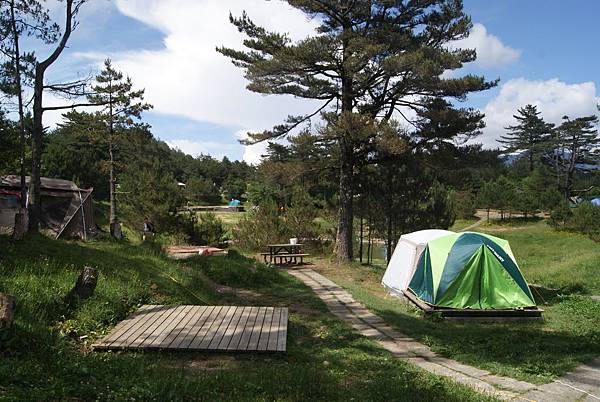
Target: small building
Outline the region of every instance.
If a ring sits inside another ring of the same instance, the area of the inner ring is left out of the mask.
[[[43,233],[54,238],[74,238],[87,239],[88,234],[96,229],[92,205],[92,196],[93,189],[81,189],[73,182],[59,179],[41,178],[41,207],[40,226]],[[20,176],[9,175],[0,177],[0,233],[12,233],[14,226],[15,215],[20,211]],[[30,177],[26,177],[26,185],[29,193]]]

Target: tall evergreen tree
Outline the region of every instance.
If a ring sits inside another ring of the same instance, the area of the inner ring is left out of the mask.
[[[521,151],[526,151],[529,163],[529,173],[533,172],[536,159],[538,159],[545,150],[551,135],[554,124],[546,123],[539,115],[541,114],[534,105],[529,104],[517,110],[519,111],[513,117],[517,120],[518,124],[504,128],[509,132],[505,135],[502,135],[498,141],[499,143],[503,144],[508,152]]]
[[[467,36],[471,26],[471,19],[464,14],[462,0],[391,1],[287,0],[289,4],[320,23],[316,35],[294,42],[285,34],[268,31],[252,22],[245,12],[239,19],[230,15],[230,21],[248,38],[244,41],[245,51],[222,47],[217,50],[230,58],[235,65],[245,70],[249,90],[265,94],[286,94],[322,102],[321,106],[311,114],[300,116],[289,116],[284,123],[264,132],[250,135],[249,143],[285,136],[324,110],[331,114],[328,120],[337,130],[328,137],[335,142],[339,156],[339,205],[336,253],[339,260],[352,259],[353,185],[354,171],[368,153],[360,152],[364,142],[371,141],[377,130],[357,130],[353,125],[358,119],[352,115],[358,112],[370,118],[373,125],[376,120],[389,120],[406,108],[420,111],[427,108],[430,98],[451,98],[463,101],[468,93],[487,89],[496,84],[481,77],[470,75],[459,78],[442,78],[444,71],[462,68],[463,64],[476,59],[475,50],[449,50],[447,44]],[[473,111],[463,110],[462,114],[478,114]],[[368,134],[356,136],[357,131]]]
[[[124,77],[123,73],[113,68],[111,60],[107,59],[104,64],[104,68],[96,78],[97,84],[92,88],[95,93],[88,96],[89,103],[104,104],[103,110],[99,114],[100,119],[104,122],[104,129],[100,137],[107,146],[109,155],[108,168],[109,172],[110,220],[111,234],[115,234],[115,227],[118,223],[116,194],[115,153],[115,148],[120,136],[126,133],[126,129],[134,125],[134,120],[140,120],[142,111],[149,110],[152,106],[143,102],[144,90],[134,91],[130,77]]]
[[[584,164],[596,164],[599,154],[600,142],[600,138],[597,126],[599,120],[597,116],[593,115],[571,119],[567,116],[563,117],[564,121],[556,130],[555,142],[553,143],[555,172],[559,189],[562,191],[566,198],[570,197],[573,189],[574,175],[580,165]]]

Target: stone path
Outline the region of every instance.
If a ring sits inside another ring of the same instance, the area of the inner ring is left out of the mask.
[[[590,364],[582,366],[566,376],[552,383],[540,386],[510,378],[494,375],[486,371],[451,360],[437,355],[426,346],[388,326],[380,317],[372,313],[363,305],[354,300],[352,295],[324,276],[310,269],[289,269],[288,273],[304,282],[323,300],[333,314],[352,325],[354,329],[367,338],[376,342],[395,356],[437,375],[445,376],[483,392],[504,400],[549,401],[600,401],[596,395],[600,395],[600,358]]]

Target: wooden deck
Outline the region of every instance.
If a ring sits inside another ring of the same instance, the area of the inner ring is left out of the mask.
[[[288,308],[223,306],[200,306],[184,305],[180,306],[144,305],[137,311],[120,323],[105,337],[93,346],[97,349],[153,349],[199,351],[258,351],[281,352],[286,351]]]

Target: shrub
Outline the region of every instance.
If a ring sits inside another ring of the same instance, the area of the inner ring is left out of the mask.
[[[199,245],[204,245],[217,246],[225,240],[225,231],[222,220],[213,213],[211,212],[200,214],[197,224],[195,226],[196,233],[199,240]]]
[[[563,202],[551,212],[550,221],[551,226],[558,230],[565,230],[585,234],[596,241],[600,241],[600,209],[588,202],[583,203],[575,208],[569,208],[566,202]]]
[[[472,193],[469,191],[463,191],[459,192],[453,192],[452,195],[454,202],[454,213],[457,219],[467,219],[472,218],[475,214],[476,210],[475,205],[475,200]]]
[[[280,218],[278,208],[275,203],[271,201],[267,201],[263,205],[253,208],[239,223],[236,228],[232,229],[234,239],[239,247],[245,250],[258,250],[262,248],[267,244],[281,242],[287,237],[284,228],[284,222]]]
[[[572,211],[572,216],[567,223],[567,229],[583,233],[590,235],[600,233],[600,208],[597,207],[588,202],[580,204],[580,205]]]
[[[283,235],[290,237],[296,237],[302,239],[312,239],[317,237],[318,235],[314,221],[316,219],[317,215],[316,209],[312,200],[305,192],[299,190],[294,193],[291,205],[285,212],[283,216],[285,224],[285,229]]]
[[[198,215],[192,212],[178,214],[175,232],[179,237],[177,240],[197,245],[201,245],[218,246],[226,240],[225,235],[225,231],[222,220],[212,212],[202,213]]]

